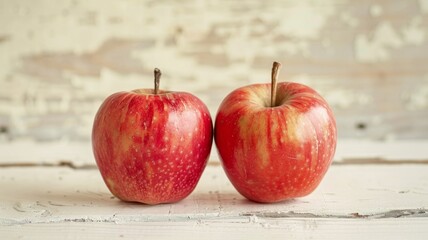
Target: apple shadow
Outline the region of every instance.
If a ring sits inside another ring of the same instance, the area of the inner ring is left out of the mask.
[[[62,180],[43,178],[34,183],[32,178],[18,177],[14,180],[0,181],[0,202],[10,204],[11,208],[29,217],[34,215],[35,210],[44,215],[46,211],[53,215],[65,215],[72,214],[78,216],[82,216],[93,213],[109,215],[113,215],[119,212],[129,214],[133,213],[137,214],[152,213],[168,213],[169,208],[188,209],[188,214],[194,213],[195,209],[208,209],[213,212],[219,211],[228,212],[233,212],[240,211],[243,213],[251,213],[257,211],[263,211],[269,209],[273,206],[277,209],[286,209],[291,205],[296,204],[300,204],[301,200],[289,200],[281,202],[268,204],[251,201],[240,195],[237,191],[231,190],[224,191],[196,190],[183,200],[173,203],[168,203],[156,205],[151,205],[135,202],[125,202],[113,196],[101,180],[95,174],[90,179],[98,182],[95,184],[75,184],[68,182],[61,183]],[[144,211],[149,209],[153,210],[146,212]],[[62,177],[66,178],[66,174]]]
[[[290,199],[278,202],[270,203],[258,202],[250,200],[241,195],[237,192],[226,192],[210,191],[208,192],[198,192],[190,195],[189,198],[193,200],[198,202],[198,204],[202,204],[210,206],[216,206],[220,205],[224,208],[238,206],[241,208],[246,208],[250,209],[257,208],[262,208],[268,206],[273,206],[277,207],[279,206],[284,207],[297,204],[306,203],[299,199]]]

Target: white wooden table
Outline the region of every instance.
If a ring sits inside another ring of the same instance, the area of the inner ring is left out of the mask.
[[[275,204],[259,204],[248,201],[236,192],[225,176],[214,149],[209,163],[195,191],[186,199],[177,203],[152,206],[122,202],[112,196],[104,184],[94,162],[89,142],[69,143],[64,142],[46,143],[18,142],[0,144],[0,239],[140,239],[300,239],[304,238],[333,239],[428,239],[428,141],[400,142],[375,142],[351,140],[340,140],[334,163],[318,189],[307,197]]]

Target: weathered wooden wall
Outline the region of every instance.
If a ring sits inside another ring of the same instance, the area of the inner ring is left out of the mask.
[[[256,1],[247,0],[221,1],[196,0],[176,1],[104,1],[62,0],[58,1],[0,0],[0,139],[30,138],[38,140],[88,140],[94,114],[103,99],[113,92],[143,87],[152,88],[152,69],[159,66],[164,72],[161,87],[170,90],[182,90],[194,93],[206,102],[213,115],[224,96],[237,87],[251,83],[269,81],[272,60],[281,61],[285,67],[279,76],[282,80],[306,83],[321,92],[333,107],[337,117],[340,137],[384,139],[428,138],[428,0],[422,0],[366,0],[358,1],[334,0],[322,1],[278,0]]]

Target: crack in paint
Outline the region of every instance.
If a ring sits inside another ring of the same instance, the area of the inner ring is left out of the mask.
[[[334,160],[333,165],[392,165],[413,164],[428,164],[428,159],[415,160],[407,159],[409,160],[403,159],[393,160],[389,160],[382,158],[344,158],[343,160],[339,161],[335,161]]]
[[[191,221],[208,223],[210,221],[216,222],[218,220],[243,223],[243,222],[252,223],[264,223],[265,220],[270,219],[345,219],[379,219],[402,218],[424,218],[428,217],[428,210],[422,209],[409,209],[393,210],[370,214],[362,214],[357,212],[346,214],[317,214],[305,212],[298,213],[293,211],[285,212],[246,212],[235,216],[227,215],[220,216],[215,214],[209,215],[204,214],[191,217],[187,214],[178,214],[171,218],[170,214],[163,216],[118,216],[115,214],[105,218],[99,217],[56,218],[47,220],[42,218],[32,219],[26,219],[18,220],[14,219],[0,218],[0,226],[7,226],[44,223],[67,223],[71,222],[78,223],[112,223],[116,224],[126,222],[126,223],[137,222],[162,222],[166,221],[175,222],[185,222]],[[239,221],[241,220],[249,220],[247,221]]]
[[[58,162],[48,163],[44,162],[38,163],[25,162],[19,163],[0,163],[0,168],[4,168],[23,167],[67,167],[75,170],[79,170],[84,169],[82,170],[91,169],[97,169],[97,165],[95,164],[86,164],[78,165],[71,161],[67,161],[63,160]]]
[[[332,165],[339,165],[337,166],[346,165],[401,165],[408,164],[415,165],[413,164],[422,165],[428,164],[428,159],[422,159],[418,160],[410,159],[404,159],[390,160],[382,158],[343,158],[345,159],[337,160],[333,161]],[[23,167],[21,168],[30,167],[67,167],[76,170],[89,170],[98,169],[97,164],[77,164],[72,161],[61,160],[61,161],[49,163],[45,162],[37,163],[26,162],[16,163],[11,162],[9,163],[0,163],[0,168],[8,168]],[[221,162],[212,160],[207,163],[207,166],[217,167],[221,166]]]
[[[264,218],[327,218],[350,219],[364,218],[371,219],[399,218],[410,217],[428,217],[428,210],[422,209],[411,209],[391,210],[389,211],[370,214],[362,214],[357,212],[346,214],[322,214],[306,213],[304,212],[300,213],[292,211],[286,212],[252,212],[244,213],[240,214],[240,216]]]

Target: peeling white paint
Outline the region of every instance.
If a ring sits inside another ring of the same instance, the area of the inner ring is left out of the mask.
[[[252,83],[270,82],[270,66],[273,60],[281,61],[284,67],[280,74],[280,81],[297,81],[312,86],[330,99],[334,106],[341,108],[363,105],[371,112],[377,105],[385,104],[397,111],[428,108],[424,101],[424,93],[417,82],[415,96],[404,98],[393,107],[384,102],[372,102],[374,91],[366,94],[354,92],[357,85],[349,81],[361,74],[369,87],[380,87],[379,76],[364,67],[366,62],[375,69],[404,61],[397,71],[412,63],[412,53],[419,59],[427,47],[427,19],[424,14],[428,11],[428,1],[419,1],[420,9],[406,8],[399,12],[389,12],[402,4],[398,1],[372,1],[366,4],[355,4],[344,0],[308,1],[293,0],[245,1],[208,2],[203,0],[179,1],[141,1],[125,0],[118,2],[71,0],[58,0],[53,4],[47,0],[39,0],[36,8],[30,1],[19,0],[0,3],[0,16],[8,22],[0,26],[0,125],[8,127],[8,133],[0,135],[25,136],[32,131],[39,131],[39,135],[56,133],[58,128],[71,129],[73,134],[88,137],[92,118],[102,100],[113,92],[138,88],[153,88],[151,70],[158,66],[163,72],[161,89],[192,92],[205,101],[213,116],[224,96],[235,88]],[[418,66],[405,70],[413,79],[428,72],[415,62]],[[398,75],[393,87],[402,95],[404,90],[398,89],[408,78]],[[391,14],[400,19],[399,24],[390,18]],[[70,123],[69,118],[78,119],[79,124]]]
[[[420,16],[418,16],[413,18],[408,27],[402,30],[403,38],[406,43],[411,44],[417,45],[422,44],[425,40],[426,36],[426,32],[424,27],[422,26],[421,21],[422,21]]]
[[[364,62],[374,62],[388,60],[390,56],[390,50],[398,48],[402,46],[403,42],[399,35],[389,22],[381,22],[373,34],[373,37],[369,37],[368,35],[357,35],[355,42],[355,52],[357,60]]]
[[[421,12],[426,13],[428,13],[428,0],[419,0],[419,4],[421,9]]]
[[[305,40],[301,41],[295,41],[297,42],[289,41],[281,43],[277,48],[279,50],[284,51],[290,54],[291,55],[301,54],[305,56],[310,55],[309,48],[307,41],[303,41]]]
[[[409,45],[420,45],[425,41],[426,35],[426,31],[422,25],[420,16],[412,18],[408,26],[398,31],[388,22],[384,21],[379,24],[372,35],[365,34],[361,34],[356,37],[355,44],[355,55],[357,60],[361,62],[374,62],[390,60],[391,51]]]
[[[382,6],[378,5],[379,4],[375,4],[370,6],[370,12],[371,16],[376,17],[378,17],[382,15],[383,14],[383,10]]]
[[[351,27],[355,27],[359,25],[359,20],[348,13],[346,12],[342,12],[340,15],[340,16],[342,20],[343,21]]]
[[[280,31],[288,35],[305,39],[306,38],[314,38],[319,37],[319,33],[322,28],[325,24],[328,17],[334,13],[334,9],[333,5],[315,5],[315,3],[306,1],[298,1],[296,4],[289,8],[281,10],[284,17],[279,26]]]
[[[330,105],[334,107],[345,109],[355,106],[365,106],[369,104],[373,101],[371,96],[365,93],[357,92],[351,90],[341,89],[336,89],[331,91],[330,91],[323,95],[323,96],[329,104]]]
[[[402,98],[406,101],[406,108],[411,111],[422,110],[427,108],[428,106],[428,76],[426,76],[424,82],[426,83],[423,87],[423,85],[416,89],[412,89],[414,91],[405,93]]]

